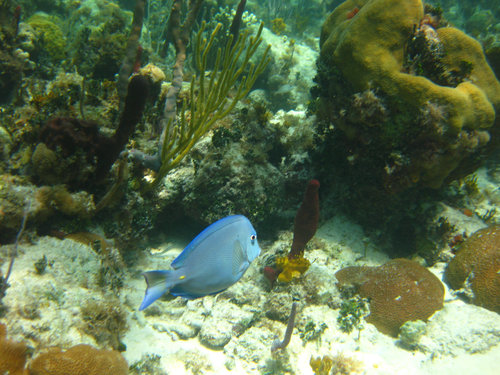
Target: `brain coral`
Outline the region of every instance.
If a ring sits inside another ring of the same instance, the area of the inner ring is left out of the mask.
[[[401,326],[407,321],[426,320],[436,311],[442,308],[444,296],[444,288],[441,282],[436,276],[416,262],[405,259],[394,259],[381,266],[375,267],[348,267],[340,270],[336,274],[340,287],[354,286],[359,294],[370,299],[370,314],[366,320],[376,326],[378,330],[386,334],[396,337]]]
[[[462,244],[457,254],[449,263],[446,269],[445,274],[446,280],[454,290],[462,288],[465,284],[470,287],[473,293],[473,303],[493,311],[500,313],[500,225],[494,225],[494,226],[482,229],[476,232]]]
[[[424,8],[421,0],[347,0],[336,8],[329,16],[323,26],[320,43],[320,90],[326,114],[349,138],[358,140],[365,152],[371,147],[386,155],[384,161],[376,168],[387,186],[401,185],[406,187],[417,184],[434,188],[438,188],[449,175],[453,177],[473,154],[485,148],[494,132],[490,131],[495,122],[495,111],[500,110],[500,84],[486,61],[480,43],[457,29],[450,27],[437,28],[424,22]],[[407,48],[412,36],[421,35],[428,47],[429,54],[434,55],[436,62],[432,69],[442,69],[442,76],[450,77],[456,74],[464,76],[457,81],[435,82],[418,71],[406,68]],[[360,119],[349,119],[355,108],[350,102],[356,103],[355,92],[358,96],[368,90],[375,92],[385,99],[387,106],[383,112],[384,118],[366,123]],[[361,150],[357,158],[358,164],[362,159]],[[349,87],[353,92],[347,93],[345,87]]]
[[[70,348],[64,352],[57,348],[52,348],[47,352],[41,354],[34,359],[30,365],[30,375],[104,375],[128,375],[128,365],[126,361],[119,352],[110,350],[100,350],[88,345],[81,344]]]

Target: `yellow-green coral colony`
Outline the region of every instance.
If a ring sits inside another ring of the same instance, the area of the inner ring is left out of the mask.
[[[436,151],[421,149],[420,153],[424,155],[433,152],[432,158],[409,154],[408,181],[410,185],[416,183],[436,188],[456,169],[467,155],[486,145],[490,139],[489,129],[495,125],[495,111],[500,109],[500,84],[486,61],[480,43],[453,27],[435,28],[423,22],[424,10],[421,0],[368,0],[356,1],[348,0],[336,8],[326,20],[321,33],[321,53],[320,60],[324,65],[337,67],[356,93],[371,89],[381,89],[381,94],[404,101],[406,107],[412,107],[431,116],[438,116],[440,128],[417,135],[425,130],[409,129],[418,138],[428,138],[413,147],[428,147],[432,144]],[[452,87],[440,86],[426,77],[403,71],[408,36],[417,28],[423,29],[426,37],[438,43],[443,52],[441,62],[448,72],[459,72],[464,64],[469,66],[470,74],[467,79]],[[339,123],[348,136],[361,138],[370,136],[368,130],[357,130],[347,122],[341,121]],[[386,171],[388,175],[397,175],[399,169],[405,169],[404,164],[388,163]],[[390,123],[382,120],[379,126],[390,127]],[[409,126],[420,127],[419,123],[415,122]],[[359,10],[351,17],[353,9]],[[396,131],[393,136],[402,137]],[[437,110],[444,111],[441,116]]]

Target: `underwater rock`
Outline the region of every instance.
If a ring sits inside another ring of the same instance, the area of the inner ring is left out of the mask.
[[[453,289],[459,289],[463,288],[470,289],[473,295],[473,303],[500,314],[500,225],[494,225],[477,231],[463,242],[456,255],[449,263],[445,272],[445,277],[447,281]]]
[[[233,335],[238,336],[240,335],[248,329],[254,319],[254,313],[238,307],[232,303],[229,302],[217,303],[217,309],[212,310],[212,314],[204,322],[199,333],[199,339],[202,344],[207,347],[216,350],[221,350],[231,339]]]
[[[198,333],[200,328],[197,328],[191,325],[184,323],[175,323],[177,324],[172,324],[167,327],[166,331],[171,331],[178,335],[179,338],[183,340],[187,340],[195,337]]]
[[[2,175],[0,178],[0,208],[4,214],[0,216],[0,239],[5,242],[9,241],[11,237],[15,235],[19,229],[26,210],[29,221],[41,225],[45,224],[50,225],[55,223],[55,219],[64,215],[68,215],[78,219],[87,219],[93,216],[95,209],[92,195],[85,192],[70,193],[64,185],[47,186],[43,186],[39,188],[27,183],[25,179],[9,175]],[[53,220],[47,221],[50,217]]]
[[[271,44],[271,48],[269,54],[271,61],[267,69],[263,74],[268,76],[262,78],[267,82],[268,88],[266,94],[273,110],[290,110],[306,104],[309,99],[309,89],[312,85],[315,72],[315,62],[318,52],[303,43],[298,43],[295,39],[284,36],[278,36],[266,27],[262,33],[263,45]]]
[[[426,331],[426,323],[420,320],[414,321],[409,321],[403,324],[400,329],[399,335],[398,337],[403,347],[407,348],[412,349],[418,344],[422,336]]]
[[[164,210],[170,214],[164,220],[175,219],[181,205],[183,214],[199,222],[209,223],[236,212],[249,218],[259,233],[264,229],[272,226],[261,224],[272,219],[273,227],[280,222],[281,216],[290,214],[284,208],[293,206],[300,198],[303,184],[312,177],[309,153],[314,146],[315,122],[310,118],[305,121],[305,111],[293,111],[277,114],[271,123],[271,112],[259,102],[249,108],[240,106],[240,112],[221,121],[209,136],[204,138],[195,146],[186,160],[164,180],[160,196],[166,198]]]
[[[497,314],[483,309],[478,316],[478,307],[466,304],[460,301],[446,304],[444,308],[436,313],[432,320],[427,323],[426,332],[421,338],[417,345],[417,349],[435,356],[440,355],[444,356],[449,355],[454,357],[465,354],[484,353],[500,343],[500,321]]]
[[[341,288],[352,287],[362,296],[370,299],[370,314],[365,321],[373,324],[383,333],[396,337],[401,326],[407,321],[420,320],[426,321],[435,312],[443,307],[444,293],[444,287],[440,280],[431,272],[417,263],[406,259],[394,259],[378,267],[351,267],[343,268],[335,274]]]
[[[182,299],[178,299],[170,302],[164,312],[174,319],[174,323],[164,325],[164,330],[174,332],[181,340],[187,340],[194,337],[198,334],[206,319],[208,313],[205,309],[201,299],[187,301]],[[156,305],[152,305],[153,309]],[[147,313],[149,310],[145,310]]]
[[[97,4],[90,2],[83,2],[78,9],[71,13],[70,20],[71,24],[76,26],[69,30],[69,38],[72,42],[71,57],[80,74],[94,79],[109,80],[114,80],[114,76],[118,73],[126,52],[128,28],[131,22],[131,14],[125,11],[116,3],[107,1]]]
[[[283,322],[287,322],[290,314],[290,307],[293,301],[292,297],[289,292],[284,292],[280,293],[274,293],[269,297],[268,301],[265,306],[265,313],[268,318],[272,320],[277,320]]]
[[[232,324],[225,321],[217,321],[211,320],[204,324],[199,334],[199,339],[201,344],[211,349],[215,350],[219,350],[223,349],[226,344],[231,340],[232,334]]]
[[[240,336],[235,338],[228,344],[224,347],[224,353],[229,356],[242,360],[249,365],[262,364],[271,354],[270,348],[275,336],[275,335],[266,325],[270,325],[269,320],[266,324],[265,321],[256,326],[252,326]]]

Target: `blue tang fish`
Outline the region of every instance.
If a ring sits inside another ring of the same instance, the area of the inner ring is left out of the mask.
[[[165,270],[149,271],[144,273],[147,285],[146,294],[138,310],[143,310],[164,294],[168,292],[175,296],[179,296],[189,299],[193,299],[212,294],[216,294],[226,289],[235,283],[241,278],[252,262],[260,253],[256,232],[249,220],[240,214],[223,218],[207,227],[191,241],[171,264],[172,270]]]

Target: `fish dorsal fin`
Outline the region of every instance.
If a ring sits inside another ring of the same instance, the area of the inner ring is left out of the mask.
[[[193,251],[204,241],[208,238],[213,235],[220,230],[239,221],[244,220],[248,220],[242,215],[232,215],[219,220],[212,224],[207,227],[194,238],[174,260],[170,265],[175,269],[181,267],[188,256]]]
[[[246,261],[246,255],[244,250],[239,240],[235,240],[233,247],[232,271],[233,275],[235,275],[240,273],[242,268]]]

